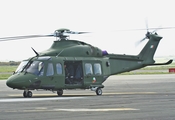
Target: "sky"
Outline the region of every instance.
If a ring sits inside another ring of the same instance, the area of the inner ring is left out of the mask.
[[[148,28],[167,27],[175,27],[175,18],[174,13],[175,9],[173,0],[0,0],[0,37],[39,34],[39,35],[46,34],[51,34],[57,29],[63,28],[67,28],[73,31],[85,31],[91,33],[80,35],[71,35],[70,38],[86,42],[103,50],[107,50],[109,53],[122,54],[137,55],[146,43],[148,41],[146,40],[137,46],[134,44],[143,38],[144,38]],[[55,39],[51,37],[49,38],[38,38],[26,39],[14,41],[10,41],[0,42],[0,61],[20,61],[36,55],[31,48],[32,47],[38,52],[49,49]],[[175,29],[158,29],[156,32],[164,38],[161,40],[155,55],[156,56],[175,56]],[[144,30],[120,31],[121,30],[129,30],[131,29],[146,29]],[[150,32],[153,31],[151,28]]]

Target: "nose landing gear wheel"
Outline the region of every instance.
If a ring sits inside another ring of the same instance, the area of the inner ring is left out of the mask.
[[[24,90],[23,95],[25,98],[28,97],[32,97],[32,92],[30,91],[25,91]]]
[[[58,96],[62,96],[63,94],[63,90],[61,89],[62,90],[58,90],[57,93]]]
[[[28,97],[32,97],[32,92],[30,91],[28,91],[27,95]]]

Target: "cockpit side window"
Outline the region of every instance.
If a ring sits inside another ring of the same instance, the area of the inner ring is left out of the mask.
[[[45,75],[44,74],[44,63],[42,62],[40,62],[38,66],[38,71],[39,71],[38,75],[41,76]]]
[[[56,66],[56,70],[57,74],[62,74],[62,65],[59,63],[57,63]]]
[[[26,70],[29,74],[30,73],[37,75],[42,76],[44,71],[44,63],[39,61],[35,61],[31,62],[26,68]]]
[[[48,63],[47,72],[46,71],[46,76],[52,76],[54,73],[53,64],[52,63]]]

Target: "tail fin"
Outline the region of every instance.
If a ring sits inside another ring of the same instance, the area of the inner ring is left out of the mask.
[[[155,53],[159,43],[162,38],[161,36],[157,35],[157,33],[153,34],[150,34],[146,37],[150,39],[149,40],[147,43],[138,55],[139,58],[143,60],[145,64],[153,64],[155,61],[153,59]]]

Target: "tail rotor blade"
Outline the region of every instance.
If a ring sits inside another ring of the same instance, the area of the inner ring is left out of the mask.
[[[148,21],[146,17],[145,21],[146,27],[147,32],[149,32],[148,27],[149,29],[148,25]]]

